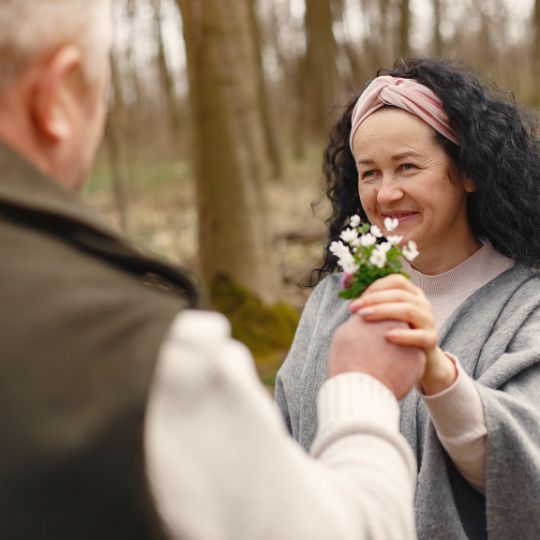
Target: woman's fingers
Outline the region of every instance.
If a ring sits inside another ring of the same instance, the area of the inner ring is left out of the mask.
[[[423,394],[431,395],[436,394],[446,389],[454,383],[458,375],[458,372],[455,364],[437,345],[437,337],[436,332],[426,329],[393,329],[385,332],[385,337],[389,342],[400,346],[420,348],[426,353],[426,361],[425,370],[420,382]]]
[[[431,305],[422,291],[402,275],[391,275],[373,282],[360,298],[352,301],[349,307],[350,311],[362,317],[367,321],[397,320],[408,324],[410,329],[401,330],[396,329],[395,333],[389,333],[388,338],[399,344],[412,347],[420,347],[428,354],[437,344],[437,334]]]
[[[432,329],[419,328],[415,329],[392,329],[385,333],[386,340],[398,345],[410,347],[417,347],[422,349],[425,351],[429,351],[437,346],[437,333]]]
[[[379,279],[370,285],[358,299],[352,301],[350,305],[350,310],[354,311],[360,306],[372,303],[374,298],[388,298],[382,301],[395,301],[392,296],[378,296],[382,293],[392,293],[397,301],[407,301],[407,299],[412,299],[411,296],[421,298],[425,300],[425,296],[422,290],[413,284],[408,279],[401,275],[397,274],[393,274]]]
[[[408,291],[414,294],[423,294],[421,290],[412,283],[411,281],[400,274],[392,274],[390,275],[379,279],[374,282],[364,291],[363,296],[379,291],[390,289],[400,289]]]
[[[384,303],[363,307],[356,312],[357,315],[361,316],[368,321],[393,320],[398,320],[406,322],[414,328],[430,328],[434,327],[433,317],[431,311],[426,307],[409,302],[398,302],[396,303]]]
[[[431,308],[429,303],[425,297],[423,296],[416,295],[408,291],[400,289],[391,289],[389,290],[379,291],[364,295],[360,298],[351,302],[349,309],[353,313],[364,307],[385,303],[389,303],[408,302],[416,304],[426,309],[430,310]]]

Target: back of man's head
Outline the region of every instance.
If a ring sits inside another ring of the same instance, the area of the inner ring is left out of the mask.
[[[110,0],[0,0],[0,85],[8,83],[22,71],[37,56],[49,54],[62,44],[77,44],[85,54],[84,67],[89,76],[95,75],[96,68],[108,52],[111,37],[110,18]]]
[[[0,124],[0,140],[13,148],[54,180],[70,189],[80,188],[85,181],[101,138],[105,113],[104,94],[108,84],[108,55],[112,36],[110,9],[110,0],[0,0],[0,114],[3,120]]]

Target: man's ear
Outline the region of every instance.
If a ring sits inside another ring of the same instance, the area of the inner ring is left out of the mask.
[[[476,191],[476,187],[470,175],[471,174],[466,174],[464,178],[464,183],[465,191],[468,193],[472,193]]]
[[[44,137],[53,142],[61,142],[72,135],[71,109],[74,97],[73,77],[82,66],[82,51],[77,47],[69,45],[59,48],[52,57],[48,58],[42,67],[41,75],[37,80],[34,90],[32,107],[33,117],[37,127]]]

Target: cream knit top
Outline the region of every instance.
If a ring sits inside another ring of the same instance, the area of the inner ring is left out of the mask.
[[[471,295],[483,286],[514,265],[514,261],[502,255],[494,249],[490,242],[485,241],[482,247],[475,253],[457,266],[448,271],[441,274],[433,275],[422,274],[413,268],[405,261],[403,267],[411,276],[411,281],[424,291],[433,308],[437,328],[439,331],[450,315]]]

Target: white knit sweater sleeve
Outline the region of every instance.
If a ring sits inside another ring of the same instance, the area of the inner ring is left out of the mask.
[[[269,395],[258,382],[250,355],[244,347],[230,338],[227,321],[218,314],[187,311],[178,316],[161,351],[147,410],[145,436],[148,478],[158,511],[171,538],[215,540],[270,539],[290,540],[307,539],[415,539],[413,509],[416,469],[411,451],[398,431],[399,409],[393,395],[379,382],[362,373],[340,375],[326,382],[319,398],[320,430],[313,447],[313,456],[309,456],[288,436],[280,416]]]

